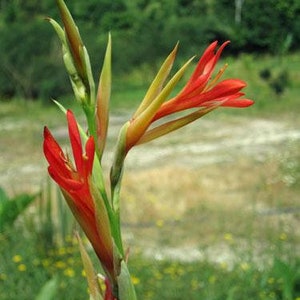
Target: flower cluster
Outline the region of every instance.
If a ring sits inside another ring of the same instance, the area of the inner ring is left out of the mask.
[[[164,63],[148,91],[143,101],[131,120],[129,125],[126,143],[127,151],[136,144],[144,143],[166,134],[190,123],[201,117],[219,106],[236,107],[246,107],[252,105],[253,101],[249,99],[243,98],[244,94],[240,91],[247,86],[245,82],[239,79],[228,79],[218,82],[224,72],[227,65],[220,69],[216,76],[212,78],[215,67],[224,48],[230,41],[224,42],[216,52],[217,40],[207,48],[198,63],[193,73],[181,91],[175,96],[170,99],[167,98],[183,75],[188,65],[191,63],[192,59],[187,62],[164,86],[165,81],[170,71],[176,55],[177,49],[177,45]],[[192,109],[197,109],[183,117],[162,124],[149,130],[150,125],[156,121],[175,113],[185,111]]]

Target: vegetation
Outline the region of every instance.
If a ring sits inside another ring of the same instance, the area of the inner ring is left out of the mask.
[[[131,248],[130,265],[139,299],[143,299],[268,300],[300,300],[299,218],[300,165],[299,140],[295,134],[294,139],[276,145],[276,150],[263,157],[258,153],[250,158],[246,155],[229,153],[232,160],[219,162],[206,167],[173,164],[174,156],[163,163],[159,161],[138,172],[130,166],[126,171],[123,197],[125,235]],[[203,143],[211,131],[217,133],[224,123],[231,123],[231,128],[246,127],[252,121],[284,122],[284,129],[299,127],[300,64],[298,22],[300,1],[231,1],[227,0],[187,1],[124,1],[73,0],[68,3],[81,27],[95,66],[95,79],[101,63],[108,30],[113,32],[114,66],[115,74],[112,97],[113,116],[128,115],[143,97],[148,83],[156,70],[156,63],[149,63],[166,55],[177,40],[181,41],[180,53],[185,57],[200,52],[207,42],[216,39],[232,39],[230,52],[237,57],[226,57],[228,76],[241,78],[248,82],[247,96],[257,102],[248,111],[217,110],[208,126],[216,125],[210,132],[206,126],[201,131],[201,120],[188,131],[173,135],[165,143],[153,145],[163,147],[181,145],[194,135]],[[31,191],[33,183],[42,181],[43,176],[30,176],[21,169],[22,164],[32,163],[35,168],[43,164],[41,156],[41,126],[46,123],[60,130],[64,117],[57,117],[57,107],[27,100],[35,98],[47,101],[52,97],[63,101],[66,107],[73,107],[68,80],[60,60],[60,49],[49,24],[41,20],[46,15],[56,16],[56,10],[52,0],[38,1],[14,1],[0,0],[0,99],[1,178],[7,192],[0,190],[0,273],[0,299],[42,299],[46,293],[49,299],[88,299],[87,286],[77,243],[73,236],[75,225],[57,190],[47,183],[41,189],[40,196],[33,199]],[[4,213],[4,206],[17,206],[12,215]],[[234,3],[243,2],[240,16]],[[149,246],[149,252],[141,252],[140,244]],[[8,184],[5,177],[7,169],[11,178]],[[158,189],[158,181],[163,184],[163,189]],[[198,256],[194,257],[190,250],[195,250]],[[181,151],[178,161],[185,158]],[[249,152],[256,150],[249,145]],[[110,139],[107,147],[113,147]],[[145,147],[140,151],[146,155]]]
[[[231,176],[228,183],[232,191],[231,195],[220,194],[220,187],[209,188],[203,184],[202,169],[193,171],[182,168],[177,176],[171,167],[147,170],[138,173],[129,171],[124,192],[125,224],[124,229],[127,234],[135,236],[135,240],[130,242],[131,246],[130,265],[133,281],[140,299],[154,300],[158,298],[174,300],[178,299],[233,300],[248,299],[259,300],[298,300],[300,296],[300,262],[297,253],[299,238],[297,231],[297,210],[290,213],[284,209],[296,206],[300,187],[299,153],[294,151],[280,163],[274,160],[262,164],[251,160],[247,162],[236,159],[235,166],[226,163],[213,167],[206,173],[205,178],[218,181],[220,186],[224,184],[221,179],[220,169]],[[16,223],[0,234],[1,265],[0,270],[0,287],[1,299],[6,300],[17,298],[21,295],[23,300],[31,299],[46,292],[48,298],[36,299],[88,299],[87,287],[78,245],[72,234],[74,226],[68,226],[64,204],[53,187],[47,185],[42,195],[25,214],[20,214]],[[261,205],[272,208],[269,215],[259,215],[256,208]],[[286,186],[281,179],[269,183],[276,176],[294,179]],[[157,171],[164,183],[164,190],[157,189]],[[147,183],[142,187],[137,184],[137,174],[141,181],[147,178]],[[175,189],[175,183],[184,176],[182,184]],[[243,187],[242,198],[233,197]],[[191,249],[198,250],[201,255],[195,258]],[[242,170],[251,170],[251,174],[247,177]],[[141,252],[145,245],[149,245],[148,252]],[[240,182],[236,187],[233,183],[238,177]],[[172,216],[168,213],[173,202]],[[186,206],[185,213],[182,213],[182,205]],[[174,256],[174,248],[180,251]],[[195,190],[188,190],[191,185]],[[260,200],[253,200],[258,195]],[[147,215],[139,212],[148,211]]]
[[[200,53],[209,42],[217,39],[221,42],[228,39],[232,41],[230,53],[235,54],[248,52],[255,53],[267,52],[278,55],[284,53],[288,50],[298,50],[300,46],[299,20],[300,0],[294,0],[246,1],[211,0],[201,1],[191,0],[187,1],[177,0],[150,1],[146,0],[135,0],[101,1],[95,0],[85,1],[78,0],[67,3],[82,31],[86,45],[90,52],[96,79],[99,72],[108,32],[112,31],[115,75],[125,74],[137,67],[145,65],[155,66],[155,62],[165,56],[178,40],[182,46],[179,54],[185,58]],[[62,65],[59,43],[49,24],[44,21],[45,16],[50,16],[57,19],[54,0],[9,1],[0,0],[0,99],[7,99],[21,97],[27,99],[42,99],[47,102],[51,99],[70,92],[68,80]]]
[[[17,218],[20,213],[25,210],[28,205],[34,200],[35,196],[25,194],[21,195],[18,195],[18,196],[11,199],[7,196],[4,190],[0,188],[0,232],[3,232],[6,226],[7,227],[12,226],[14,222]]]
[[[250,158],[242,154],[230,153],[231,160],[213,164],[208,167],[174,166],[172,157],[163,164],[158,162],[139,172],[131,166],[126,170],[123,196],[124,226],[131,246],[130,265],[139,298],[148,299],[182,299],[233,300],[246,299],[275,300],[298,300],[300,296],[300,264],[297,249],[299,242],[299,191],[300,187],[299,142],[296,138],[285,144],[278,144],[275,153],[271,151],[265,158],[261,158],[259,153]],[[88,297],[78,246],[72,235],[74,224],[55,189],[46,183],[42,193],[17,220],[0,234],[0,289],[1,299],[6,300],[22,295],[22,300],[30,299],[42,292],[43,287],[52,288],[63,299],[84,299]],[[298,102],[299,88],[299,54],[295,53],[280,58],[267,55],[259,57],[247,54],[240,55],[238,59],[227,58],[229,76],[239,76],[248,82],[247,96],[256,99],[256,104],[245,112],[221,109],[211,116],[209,126],[215,124],[211,131],[218,133],[219,124],[231,124],[233,128],[242,126],[247,127],[249,122],[264,120],[284,122],[286,128],[299,126],[299,108]],[[10,187],[19,180],[25,183],[13,188],[20,193],[25,186],[29,191],[34,178],[19,172],[20,158],[27,157],[29,163],[33,157],[40,166],[42,162],[39,136],[42,124],[47,123],[58,130],[65,121],[63,115],[59,117],[55,106],[46,107],[38,103],[15,101],[1,104],[0,119],[3,129],[0,133],[0,138],[3,143],[2,153],[11,167],[15,162],[18,166],[18,178],[5,187]],[[140,75],[145,72],[145,67],[117,79],[113,90],[112,105],[113,114],[121,117],[134,109],[143,96],[146,80],[141,82]],[[207,127],[203,127],[204,118],[187,131],[172,135],[164,143],[157,141],[159,147],[166,147],[186,143],[193,137],[202,142],[210,138]],[[269,84],[282,70],[288,70],[288,83],[280,95]],[[142,253],[139,243],[148,245],[150,240],[149,253]],[[188,249],[198,250],[203,256],[193,258]],[[181,257],[172,257],[173,249],[181,249]],[[68,107],[75,107],[68,97],[63,103]],[[11,131],[9,123],[17,125]],[[22,148],[16,147],[22,138]],[[7,165],[1,165],[3,175]],[[182,152],[178,161],[185,159]],[[147,148],[139,150],[145,155]],[[157,189],[161,183],[164,189]],[[111,139],[107,147],[112,147]],[[18,156],[13,153],[16,148]]]
[[[158,298],[172,300],[180,299],[231,300],[249,299],[258,300],[294,300],[300,298],[300,275],[299,271],[300,261],[292,258],[283,260],[275,257],[268,266],[261,267],[243,259],[233,267],[229,267],[225,264],[216,264],[205,261],[195,261],[190,263],[167,260],[159,261],[145,258],[134,253],[135,258],[131,262],[132,278],[135,285],[139,299],[154,300]],[[11,232],[10,238],[1,236],[1,245],[11,246],[10,252],[3,252],[4,263],[1,264],[0,285],[1,299],[8,300],[20,297],[25,300],[38,299],[72,299],[77,300],[88,299],[87,286],[78,251],[78,245],[70,239],[64,246],[54,249],[46,255],[32,250],[37,245],[38,241],[32,238],[26,240],[26,249],[17,239],[24,240],[19,232]],[[56,280],[45,298],[34,298],[50,280]]]

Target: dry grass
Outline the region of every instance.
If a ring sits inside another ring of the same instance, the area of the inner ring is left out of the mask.
[[[132,233],[135,245],[155,245],[180,247],[189,245],[195,247],[205,247],[212,244],[219,244],[228,238],[241,241],[246,240],[259,243],[276,243],[280,240],[294,242],[299,240],[300,236],[296,229],[300,226],[299,211],[292,212],[292,208],[299,209],[297,189],[290,188],[284,181],[279,160],[271,159],[264,162],[257,162],[251,159],[242,158],[234,162],[225,162],[205,167],[194,168],[173,166],[169,164],[162,167],[155,167],[137,171],[128,171],[125,176],[123,190],[123,219],[127,233]]]

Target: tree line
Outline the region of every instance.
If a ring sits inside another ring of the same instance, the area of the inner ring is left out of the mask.
[[[231,40],[230,53],[237,55],[242,52],[256,53],[257,54],[266,52],[276,55],[300,49],[300,0],[158,0],[69,0],[65,0],[80,28],[81,34],[90,54],[96,73],[100,70],[108,32],[112,32],[113,42],[113,69],[120,75],[144,64],[153,64],[167,55],[178,40],[181,45],[179,55],[186,58],[192,55],[200,53],[208,43],[216,39],[220,41]],[[28,99],[47,99],[70,92],[68,80],[63,68],[60,45],[50,25],[43,20],[48,15],[58,20],[59,18],[54,0],[0,0],[0,99],[9,99],[17,97]]]

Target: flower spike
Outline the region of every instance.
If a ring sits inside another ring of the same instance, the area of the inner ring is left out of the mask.
[[[246,87],[246,83],[239,79],[221,79],[227,67],[227,63],[216,73],[215,68],[225,47],[229,44],[228,40],[219,46],[217,41],[210,44],[199,59],[193,72],[179,92],[174,91],[195,57],[190,58],[174,75],[170,76],[178,50],[178,42],[166,58],[137,109],[130,119],[121,127],[116,145],[108,180],[106,180],[102,167],[102,159],[107,137],[109,118],[109,107],[111,92],[111,68],[112,46],[110,33],[96,92],[89,56],[78,29],[68,8],[63,0],[56,0],[63,26],[50,18],[48,20],[56,32],[62,45],[63,59],[76,99],[85,113],[87,124],[87,132],[78,124],[73,113],[56,102],[62,111],[66,114],[71,151],[70,156],[64,152],[47,127],[44,128],[43,152],[48,163],[48,173],[59,186],[70,209],[89,240],[102,266],[103,276],[96,272],[79,236],[77,236],[90,291],[90,300],[136,300],[136,294],[127,265],[127,256],[122,239],[120,205],[122,179],[126,157],[130,149],[136,145],[143,144],[176,130],[200,118],[221,106],[234,107],[246,107],[252,105],[253,101],[244,97],[242,90]],[[104,284],[98,281],[100,277]]]
[[[48,170],[50,175],[53,179],[59,185],[68,204],[75,217],[85,232],[93,247],[104,269],[111,278],[115,278],[115,272],[116,268],[114,258],[113,244],[110,226],[109,218],[100,194],[95,192],[95,188],[92,177],[93,162],[95,154],[95,144],[92,136],[86,141],[85,150],[83,154],[82,144],[78,127],[75,117],[71,111],[67,111],[67,115],[69,134],[75,165],[71,162],[68,156],[64,154],[61,148],[54,138],[46,126],[44,132],[44,142],[43,146],[45,156],[49,164]],[[98,209],[101,204],[103,209]]]

